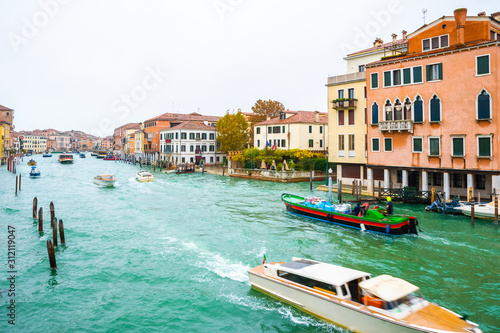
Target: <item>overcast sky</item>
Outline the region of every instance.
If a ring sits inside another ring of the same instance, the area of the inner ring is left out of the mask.
[[[114,128],[129,122],[140,122],[166,112],[190,113],[197,112],[208,115],[223,115],[228,110],[249,111],[257,99],[271,99],[281,101],[289,110],[310,110],[327,111],[326,77],[346,73],[345,53],[370,47],[377,36],[388,42],[392,33],[400,35],[402,30],[412,32],[424,23],[422,9],[426,8],[426,23],[445,15],[452,15],[455,8],[466,7],[470,16],[486,10],[487,15],[500,10],[498,0],[466,1],[412,1],[400,0],[364,1],[302,0],[60,0],[22,1],[0,0],[0,104],[15,109],[15,130],[54,128],[60,130],[81,130],[98,135],[110,135]]]

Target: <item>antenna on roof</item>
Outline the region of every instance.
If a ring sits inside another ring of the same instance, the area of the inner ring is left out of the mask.
[[[423,16],[424,26],[426,24],[425,21],[425,20],[427,9],[423,8],[425,9],[422,9]]]

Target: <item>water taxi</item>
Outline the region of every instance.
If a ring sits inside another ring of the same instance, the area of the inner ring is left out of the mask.
[[[98,151],[98,153],[96,157],[99,159],[103,159],[103,158],[107,157],[108,153],[107,151]]]
[[[32,166],[29,174],[31,178],[32,177],[37,177],[41,176],[41,172],[39,170],[36,166]]]
[[[52,154],[48,153],[45,153],[44,152],[43,157],[52,157]]]
[[[58,163],[59,162],[62,164],[72,164],[74,162],[73,157],[71,154],[61,154],[58,159]]]
[[[37,162],[35,160],[31,159],[30,159],[27,164],[27,165],[32,166],[36,166],[37,164]]]
[[[79,154],[79,157],[82,158],[86,158],[86,154],[82,152],[82,153]]]
[[[99,175],[94,178],[94,184],[104,187],[114,187],[116,180],[115,176],[113,175]]]
[[[114,155],[111,153],[112,154],[108,154],[105,158],[104,156],[103,160],[119,160],[119,157]]]
[[[482,333],[478,325],[451,311],[425,300],[419,291],[418,287],[404,280],[387,275],[373,277],[368,273],[336,265],[300,258],[292,258],[291,262],[264,263],[248,271],[251,286],[256,289],[277,298],[302,310],[356,332],[375,333],[413,333],[417,332],[438,333]]]
[[[284,193],[281,198],[285,205],[287,210],[292,213],[309,217],[332,223],[367,231],[382,233],[390,235],[418,234],[417,226],[418,222],[416,218],[412,216],[392,214],[384,214],[385,210],[377,207],[370,209],[367,205],[357,214],[353,216],[350,204],[334,205],[319,198],[306,198]]]
[[[154,176],[149,172],[142,170],[136,174],[136,179],[140,182],[154,182]]]
[[[91,156],[97,156],[98,155],[98,151],[94,150],[96,151],[92,151],[91,154]]]

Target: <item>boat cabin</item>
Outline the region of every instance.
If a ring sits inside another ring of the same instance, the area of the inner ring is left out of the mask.
[[[361,303],[362,296],[360,290],[359,284],[364,281],[370,279],[371,275],[368,273],[352,269],[311,260],[299,258],[293,258],[291,262],[273,265],[269,264],[264,264],[264,271],[266,275],[278,277],[327,294],[333,295],[341,299],[348,299]]]

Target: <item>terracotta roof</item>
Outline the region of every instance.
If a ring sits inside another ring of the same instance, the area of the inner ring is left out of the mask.
[[[2,105],[0,105],[0,111],[13,111],[13,110]]]
[[[388,63],[395,61],[397,61],[427,56],[445,52],[453,51],[463,49],[470,47],[483,46],[481,45],[495,44],[500,45],[500,42],[488,40],[480,40],[478,41],[468,42],[463,45],[455,44],[449,47],[433,50],[428,51],[409,54],[402,56],[374,62],[367,64],[366,67],[371,67]]]
[[[292,116],[285,119],[280,119],[279,117],[275,118],[256,124],[257,125],[286,124],[290,124],[294,123],[297,124],[301,123],[308,124],[316,124],[315,117],[315,111],[286,111],[286,113],[297,113]],[[328,124],[328,113],[319,112],[319,124]]]
[[[206,125],[202,123],[186,121],[187,122],[182,122],[182,123],[172,127],[168,128],[168,130],[177,130],[181,129],[192,130],[208,130],[215,131],[216,129],[215,127]]]
[[[215,122],[219,120],[221,118],[218,116],[211,116],[201,115],[197,113],[185,114],[169,113],[165,113],[161,115],[144,121],[147,122],[156,120],[169,121],[206,121]]]
[[[369,53],[372,51],[379,50],[383,51],[385,47],[389,47],[395,44],[391,41],[391,42],[386,43],[376,46],[348,54],[346,57],[349,57],[354,56],[360,54]],[[396,45],[403,44],[407,43],[407,40],[399,39],[400,40],[396,40]]]

